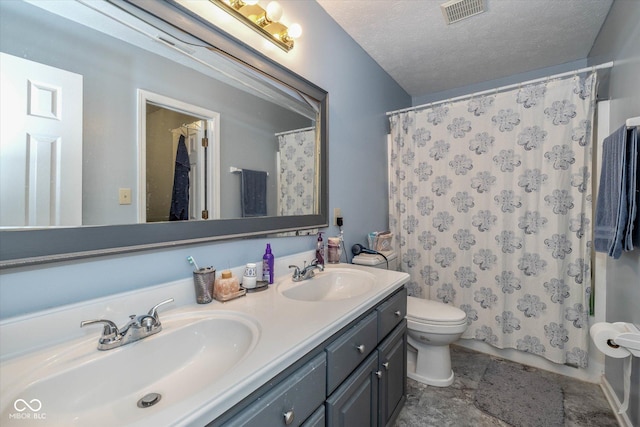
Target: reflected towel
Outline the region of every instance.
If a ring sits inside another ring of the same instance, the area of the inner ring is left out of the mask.
[[[186,147],[184,135],[181,135],[179,141],[176,154],[173,188],[169,219],[170,221],[185,220],[189,219],[189,180],[190,164],[188,152]]]
[[[604,140],[601,176],[595,216],[594,249],[599,252],[605,252],[615,259],[619,258],[623,250],[632,250],[634,241],[634,226],[636,214],[636,202],[637,146],[637,130],[623,126]]]
[[[266,199],[267,189],[267,173],[263,171],[258,171],[243,169],[241,175],[241,199],[242,217],[267,216],[267,203]]]

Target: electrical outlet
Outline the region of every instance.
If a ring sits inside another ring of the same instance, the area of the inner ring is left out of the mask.
[[[334,208],[333,223],[333,225],[338,225],[337,220],[337,218],[342,217],[341,210],[341,208]]]
[[[120,188],[119,191],[119,204],[122,205],[130,205],[131,203],[131,189],[129,188]]]

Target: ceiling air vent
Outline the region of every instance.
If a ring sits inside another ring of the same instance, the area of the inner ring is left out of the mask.
[[[470,17],[481,13],[485,11],[484,4],[484,0],[450,0],[440,5],[444,18],[448,25]]]

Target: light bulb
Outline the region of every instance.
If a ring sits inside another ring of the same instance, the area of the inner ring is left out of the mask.
[[[289,26],[288,31],[287,33],[290,38],[295,39],[299,38],[300,37],[302,33],[302,29],[300,25],[296,23],[294,23]]]
[[[283,11],[281,6],[276,1],[272,1],[267,5],[266,14],[267,19],[272,22],[276,22],[280,20],[283,14]]]

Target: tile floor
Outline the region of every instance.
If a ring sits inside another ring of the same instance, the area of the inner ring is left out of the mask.
[[[429,386],[407,379],[407,400],[396,422],[395,427],[425,427],[436,426],[465,427],[469,426],[478,427],[501,426],[510,427],[510,425],[476,408],[474,404],[475,391],[492,356],[452,345],[452,365],[455,375],[454,383],[450,387],[442,388]],[[588,383],[538,369],[541,374],[558,381],[561,385],[564,393],[565,427],[617,427],[618,423],[599,385]]]

